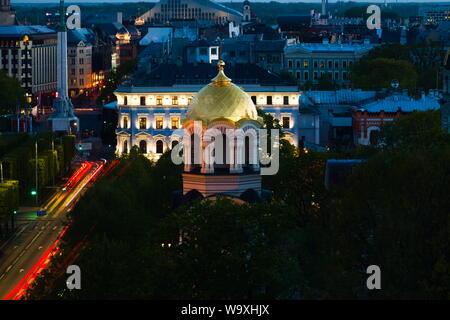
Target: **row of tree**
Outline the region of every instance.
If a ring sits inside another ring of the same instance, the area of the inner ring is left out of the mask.
[[[89,190],[72,213],[73,224],[64,238],[63,255],[57,258],[28,293],[28,298],[79,299],[336,299],[398,298],[448,299],[450,293],[449,262],[449,226],[450,136],[439,128],[439,112],[420,112],[398,119],[382,128],[378,145],[360,149],[348,154],[306,153],[285,142],[281,145],[280,172],[264,180],[264,187],[273,190],[273,201],[260,204],[240,204],[227,198],[199,201],[177,208],[172,208],[172,191],[181,189],[181,168],[172,164],[168,153],[155,164],[151,163],[134,147],[126,158],[122,158],[118,167]],[[326,160],[330,158],[356,158],[366,156],[366,161],[354,169],[345,183],[329,189],[324,187]],[[76,262],[82,269],[82,290],[67,290],[64,262],[69,255],[78,255]],[[366,268],[371,265],[379,265],[382,273],[382,290],[369,291],[366,286]]]

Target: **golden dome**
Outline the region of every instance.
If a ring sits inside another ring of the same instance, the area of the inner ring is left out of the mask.
[[[257,110],[249,95],[240,88],[231,82],[231,79],[224,74],[224,67],[225,63],[219,60],[218,67],[219,71],[216,77],[212,79],[210,84],[201,89],[194,98],[187,113],[186,120],[200,120],[209,123],[217,119],[222,118],[228,119],[234,122],[244,119],[258,120]]]

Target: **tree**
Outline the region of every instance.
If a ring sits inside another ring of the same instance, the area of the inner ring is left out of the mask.
[[[319,79],[318,84],[318,90],[325,91],[331,91],[336,90],[337,86],[336,84],[328,73],[324,73]]]
[[[398,60],[382,58],[368,60],[364,59],[354,64],[351,70],[351,74],[350,76],[354,87],[363,89],[364,90],[380,90],[383,88],[390,88],[390,84],[392,80],[396,79],[400,82],[400,87],[408,89],[410,93],[415,92],[418,76],[414,67],[410,62],[403,60]]]
[[[25,99],[25,90],[22,88],[19,80],[15,78],[10,77],[2,70],[0,70],[0,114],[12,114],[16,113],[17,108],[19,105],[24,106],[26,102]]]

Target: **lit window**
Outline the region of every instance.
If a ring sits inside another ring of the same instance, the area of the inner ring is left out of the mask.
[[[156,120],[156,129],[163,129],[163,117],[157,117]]]
[[[178,105],[178,96],[174,96],[173,98],[172,96],[172,105]]]
[[[177,117],[173,117],[171,123],[172,121],[172,129],[178,129],[179,125],[179,118]]]
[[[147,128],[147,118],[143,117],[139,119],[139,129],[142,130],[146,130]]]
[[[128,128],[128,117],[124,116],[126,117],[123,117],[123,128],[126,129]]]
[[[162,105],[162,97],[157,97],[156,100],[156,104],[158,105]]]
[[[309,66],[309,61],[308,60],[304,60],[304,65],[303,63],[304,67],[304,68],[308,68]]]

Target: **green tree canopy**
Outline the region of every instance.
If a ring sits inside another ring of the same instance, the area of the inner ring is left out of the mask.
[[[25,97],[25,90],[22,88],[19,80],[15,78],[10,77],[2,70],[0,70],[0,114],[12,114],[16,113],[17,105],[24,106],[26,102]]]
[[[363,59],[356,63],[352,68],[350,76],[354,87],[363,89],[364,90],[380,90],[383,88],[390,88],[391,81],[395,79],[399,81],[401,88],[406,88],[412,93],[416,88],[418,76],[414,66],[409,61],[383,58],[378,58],[374,59]]]

